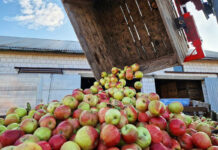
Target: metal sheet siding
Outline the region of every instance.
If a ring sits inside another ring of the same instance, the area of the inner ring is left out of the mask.
[[[208,103],[211,104],[211,109],[217,112],[218,112],[218,78],[205,78],[205,83],[208,96]]]

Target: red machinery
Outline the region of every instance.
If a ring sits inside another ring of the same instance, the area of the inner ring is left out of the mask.
[[[201,1],[202,0],[175,0],[175,3],[177,7],[178,12],[180,16],[180,17],[177,21],[177,27],[181,27],[184,28],[186,35],[188,43],[189,42],[191,42],[195,49],[194,49],[190,55],[185,58],[185,62],[197,59],[200,59],[205,57],[202,47],[202,43],[200,37],[198,33],[197,26],[196,28],[195,22],[193,16],[189,13],[191,12],[187,12],[185,5],[187,2],[191,1],[194,3],[197,10],[203,10],[204,7]]]
[[[200,59],[205,57],[202,47],[202,42],[198,33],[197,27],[196,27],[194,19],[192,15],[187,10],[185,6],[187,2],[193,2],[195,6],[198,11],[202,10],[207,18],[209,18],[209,14],[213,14],[217,16],[217,1],[209,0],[207,1],[209,2],[204,2],[201,0],[175,0],[175,2],[180,18],[177,19],[176,23],[178,28],[182,28],[186,30],[185,31],[188,43],[189,42],[191,42],[195,49],[194,49],[190,55],[186,57],[184,61],[189,61],[197,59]]]

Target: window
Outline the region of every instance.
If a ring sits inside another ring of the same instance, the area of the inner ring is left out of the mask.
[[[183,70],[183,66],[174,66],[174,71],[177,72],[185,72]]]
[[[57,74],[63,74],[63,72],[61,68],[38,68],[24,67],[15,67],[15,69],[18,69],[18,73],[42,73]]]

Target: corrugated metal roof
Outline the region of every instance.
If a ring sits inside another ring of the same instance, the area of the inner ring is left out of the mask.
[[[16,37],[0,36],[0,50],[8,50],[25,51],[29,51],[48,52],[54,52],[71,53],[82,54],[84,53],[81,47],[79,42],[75,41],[54,40],[45,39],[29,38]]]
[[[206,57],[203,59],[212,60],[218,60],[218,52],[212,51],[207,51],[209,50],[205,51],[205,53]]]

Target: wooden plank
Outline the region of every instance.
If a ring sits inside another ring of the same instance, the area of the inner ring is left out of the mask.
[[[75,31],[84,51],[91,67],[96,77],[96,78],[100,78],[100,72],[103,70],[109,71],[109,66],[112,66],[110,56],[109,54],[107,58],[104,58],[104,62],[100,62],[99,57],[95,52],[95,50],[99,48],[99,49],[103,51],[107,54],[105,45],[106,45],[104,40],[99,30],[99,28],[96,28],[91,31],[90,29],[93,25],[98,26],[98,22],[95,21],[95,16],[94,11],[92,8],[93,3],[88,4],[86,5],[82,5],[76,4],[72,5],[68,3],[64,3],[64,6],[66,10],[71,22],[74,27]],[[104,64],[105,65],[100,65],[100,63]],[[87,20],[87,18],[91,19]],[[95,46],[98,45],[99,47]],[[88,22],[88,21],[90,21],[92,22]]]
[[[144,20],[142,18],[141,10],[139,10],[140,8],[139,9],[135,0],[126,0],[126,5],[127,5],[130,12],[129,14],[132,16],[132,20],[134,24],[132,28],[136,32],[135,30],[139,31],[137,33],[140,39],[139,40],[137,36],[137,38],[140,44],[140,49],[141,55],[145,55],[147,59],[147,60],[155,58],[154,51],[151,44],[151,36],[150,38],[149,34],[146,29]],[[137,29],[134,29],[135,28]]]
[[[180,64],[183,63],[184,59],[185,58],[188,51],[188,47],[185,38],[182,33],[178,33],[180,32],[176,29],[174,21],[177,16],[174,16],[176,15],[172,12],[175,12],[174,8],[172,7],[171,2],[170,0],[155,0],[157,4],[161,16],[167,32],[171,43],[173,48],[174,52],[176,52],[178,61]]]

